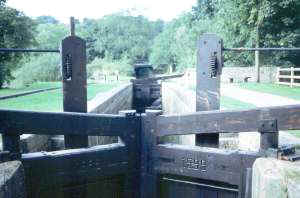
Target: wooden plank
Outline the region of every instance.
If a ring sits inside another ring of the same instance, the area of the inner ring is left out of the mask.
[[[140,198],[158,198],[158,191],[157,187],[158,181],[157,173],[154,167],[154,164],[152,160],[149,159],[154,155],[156,151],[154,149],[157,143],[157,138],[154,132],[157,127],[156,126],[157,116],[163,112],[156,110],[146,110],[146,116],[142,117],[141,143],[140,158],[141,162],[140,167]]]
[[[98,146],[86,149],[77,149],[52,152],[45,152],[25,154],[22,155],[22,162],[24,166],[26,177],[26,184],[29,197],[35,198],[42,197],[42,193],[53,191],[60,191],[62,188],[66,190],[69,188],[73,188],[77,193],[83,193],[88,189],[88,185],[102,180],[107,177],[125,175],[130,169],[128,162],[129,161],[127,148],[120,144],[108,145]],[[80,186],[85,186],[81,190]],[[49,194],[49,197],[54,195]]]
[[[87,113],[87,85],[86,62],[86,42],[82,39],[78,37],[74,36],[74,23],[71,23],[71,30],[73,27],[73,35],[66,38],[62,40],[61,47],[62,68],[63,96],[63,110],[66,112],[78,112]],[[65,135],[65,148],[73,148],[88,147],[88,136]]]
[[[193,114],[177,115],[163,115],[158,117],[157,134],[158,136],[175,135],[200,134],[211,133],[216,133],[249,132],[258,131],[261,124],[260,120],[277,120],[278,128],[280,130],[295,130],[300,129],[300,105],[286,105],[288,106],[283,106],[264,108],[260,108],[248,110],[238,111],[216,111],[198,112]]]
[[[128,119],[128,122],[133,122],[135,127],[132,127],[131,131],[126,134],[125,134],[118,139],[119,143],[123,143],[126,145],[128,153],[128,164],[129,168],[125,175],[123,189],[124,193],[124,197],[139,198],[139,188],[140,180],[139,182],[140,166],[140,158],[139,154],[140,148],[140,116],[137,115],[135,110],[126,110],[124,111],[120,111],[119,114],[125,116],[126,119]]]
[[[291,71],[291,68],[280,68],[279,71]],[[300,68],[294,68],[294,71],[300,71]]]
[[[276,82],[276,84],[286,85],[290,85],[290,82]]]
[[[293,78],[289,75],[279,75],[278,78]]]
[[[199,178],[205,180],[224,182],[228,184],[235,185],[240,185],[242,163],[241,162],[241,157],[239,153],[235,151],[223,150],[212,148],[208,148],[192,146],[176,145],[159,145],[154,148],[154,153],[153,157],[155,170],[162,174],[180,175],[195,178]]]
[[[160,198],[172,198],[177,197],[182,198],[180,197],[193,198],[205,197],[210,198],[236,198],[238,194],[238,189],[235,188],[231,186],[220,186],[216,185],[216,182],[212,182],[208,183],[201,181],[196,181],[189,179],[181,177],[176,176],[178,177],[173,178],[169,176],[165,176],[161,178],[160,183]]]
[[[9,151],[10,152],[9,154],[10,160],[13,160],[20,159],[21,155],[20,140],[20,135],[16,134],[3,134],[2,137],[3,150],[5,151]],[[6,131],[9,132],[11,131]]]
[[[290,85],[290,82],[276,82],[276,84],[286,85]],[[300,86],[300,83],[293,83],[293,86]]]
[[[199,40],[197,44],[198,49],[197,56],[197,73],[196,96],[196,111],[201,111],[216,110],[220,109],[220,77],[222,69],[223,63],[222,52],[223,44],[222,39],[214,34],[204,34]],[[219,134],[200,134],[196,136],[195,144],[199,146],[218,147],[219,143]],[[212,64],[217,62],[217,67],[215,71]]]
[[[88,136],[119,136],[125,133],[130,131],[135,125],[135,121],[128,121],[128,119],[123,116],[115,115],[107,115],[95,114],[77,113],[63,112],[59,113],[53,112],[40,112],[26,111],[4,110],[0,110],[0,133],[12,135],[27,134],[52,135],[64,135],[68,134],[73,135]]]
[[[282,79],[283,78],[296,79],[300,79],[300,76],[295,76],[283,75],[279,75],[278,78]]]

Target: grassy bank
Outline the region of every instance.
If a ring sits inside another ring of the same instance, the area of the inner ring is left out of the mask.
[[[36,90],[52,88],[59,87],[63,86],[61,82],[37,82],[28,86],[20,88],[8,88],[0,89],[0,96],[4,96],[17,94],[19,93],[32,91]]]
[[[241,88],[259,92],[263,93],[267,93],[280,96],[286,97],[291,99],[300,100],[300,87],[298,87],[290,88],[289,86],[273,84],[271,83],[241,83],[237,85]]]
[[[60,90],[56,90],[39,93],[21,97],[3,100],[0,100],[0,108],[11,109],[27,110],[40,111],[62,111],[63,109],[63,96],[61,88]],[[88,100],[89,100],[96,96],[97,93],[104,92],[108,91],[118,86],[120,84],[115,83],[113,84],[93,84],[89,85],[87,89],[88,95]],[[50,88],[46,86],[54,86],[54,87],[59,84],[55,83],[47,83],[49,84],[35,85],[34,88]],[[23,90],[18,90],[16,91],[24,92],[24,88]],[[31,87],[34,91],[33,87]],[[28,89],[25,90],[29,91]]]

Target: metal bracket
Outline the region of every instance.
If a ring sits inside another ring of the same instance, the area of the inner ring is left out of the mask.
[[[72,78],[72,58],[71,54],[67,54],[65,57],[65,61],[63,65],[63,79],[66,81],[70,81]]]
[[[136,115],[136,110],[122,110],[124,111],[119,111],[119,114],[124,115],[126,117],[135,117]]]
[[[294,162],[300,160],[300,154],[298,153],[296,153],[296,149],[295,146],[291,145],[283,145],[285,146],[281,146],[277,149],[269,149],[266,151],[265,152],[263,156],[268,157],[275,158],[281,160]]]
[[[258,131],[261,133],[274,133],[278,132],[277,121],[278,120],[263,120],[259,122],[259,127]]]

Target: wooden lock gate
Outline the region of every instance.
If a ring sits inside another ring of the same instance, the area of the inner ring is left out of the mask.
[[[200,197],[219,198],[251,197],[251,172],[253,163],[258,157],[265,156],[269,148],[277,149],[278,145],[278,130],[300,129],[300,105],[256,109],[240,111],[219,111],[219,89],[222,60],[222,41],[214,35],[206,35],[199,40],[197,98],[197,108],[199,112],[181,115],[161,115],[161,111],[149,110],[144,114],[137,114],[133,111],[123,111],[118,115],[91,114],[86,112],[86,99],[85,42],[73,35],[63,40],[62,53],[64,100],[64,110],[69,112],[56,113],[6,110],[0,110],[0,132],[3,136],[3,151],[8,156],[5,161],[14,160],[21,160],[25,171],[25,184],[28,198],[52,197],[63,198],[192,198]],[[226,150],[215,148],[170,144],[160,144],[159,139],[163,136],[197,134],[196,143],[201,146],[218,147],[218,133],[236,133],[257,131],[261,133],[261,147],[260,152],[250,152]],[[20,154],[20,134],[28,134],[51,135],[65,135],[65,145],[69,150]],[[96,146],[87,148],[87,136],[119,136],[118,142],[114,144]],[[215,66],[218,61],[219,67]]]

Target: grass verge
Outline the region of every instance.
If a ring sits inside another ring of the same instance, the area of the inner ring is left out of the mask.
[[[246,109],[255,108],[256,106],[252,104],[243,102],[230,97],[225,96],[221,96],[220,103],[221,108],[225,108],[227,110],[233,110]]]
[[[63,96],[61,88],[60,90],[56,90],[39,93],[21,97],[3,100],[0,101],[0,108],[9,109],[27,110],[38,111],[57,111],[59,112],[63,110]],[[88,100],[90,100],[94,97],[99,93],[108,91],[118,86],[119,84],[114,83],[116,84],[95,84],[89,85],[87,89],[88,95]]]
[[[291,88],[288,86],[275,84],[269,83],[241,83],[237,85],[241,88],[259,92],[263,93],[267,93],[276,95],[286,97],[291,99],[300,100],[300,87],[295,87]]]
[[[37,82],[33,84],[32,84],[29,86],[21,88],[6,88],[0,89],[0,96],[4,96],[17,94],[19,93],[31,91],[43,89],[53,88],[57,87],[61,87],[62,85],[62,83],[60,82]]]

